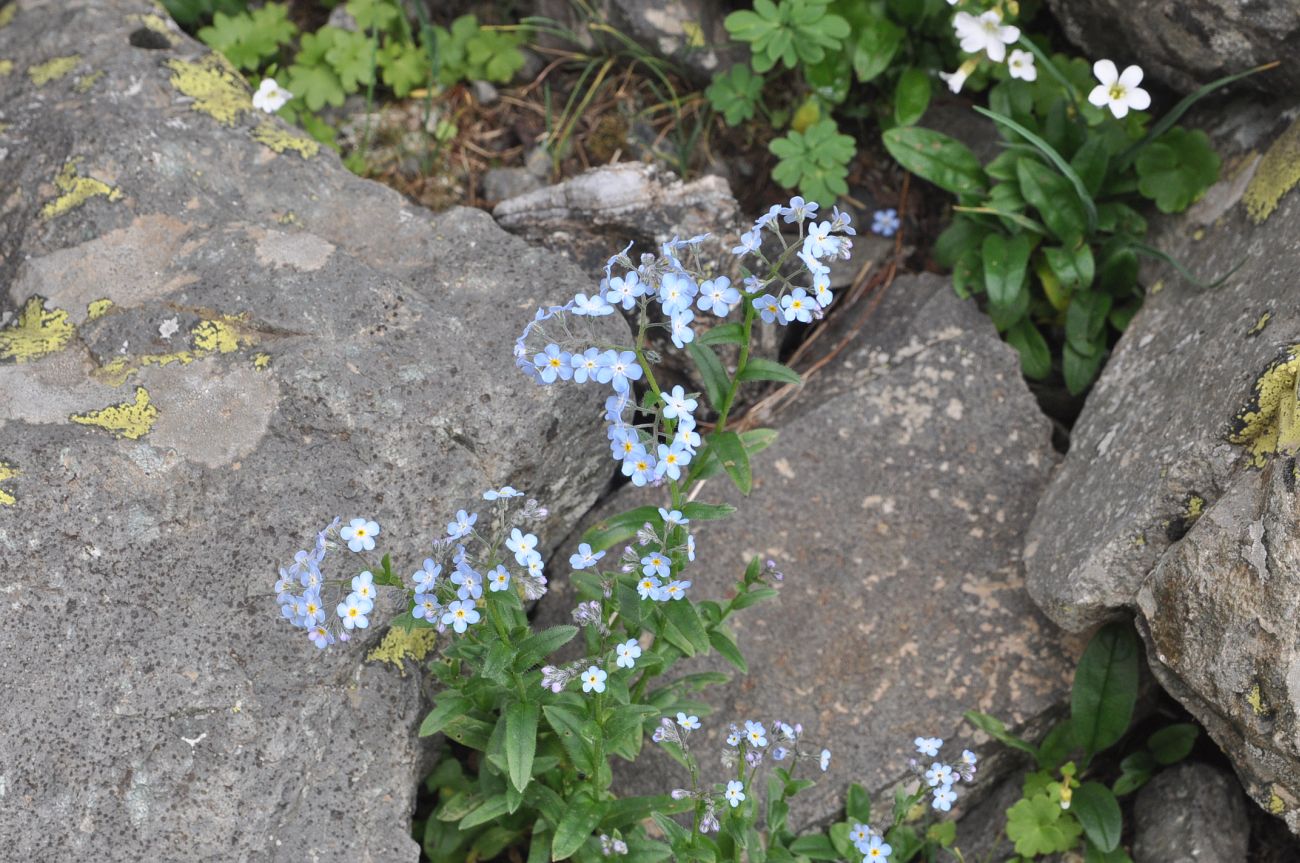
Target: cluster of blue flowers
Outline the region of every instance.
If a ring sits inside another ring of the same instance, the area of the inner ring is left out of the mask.
[[[854,230],[849,216],[835,208],[829,220],[817,221],[818,205],[796,196],[786,206],[775,205],[755,222],[732,251],[744,267],[747,262],[767,271],[767,276],[744,275],[741,291],[727,276],[706,277],[697,259],[690,268],[681,259],[692,256],[706,235],[663,243],[658,256],[646,254],[635,264],[627,254],[630,247],[608,260],[598,293],[580,293],[564,305],[540,309],[515,344],[516,365],[542,386],[561,380],[607,384],[615,391],[604,406],[611,452],[631,481],[637,486],[679,479],[701,445],[695,418],[698,401],[677,385],[652,407],[662,422],[637,423],[628,418],[638,410],[631,386],[647,376],[646,354],[637,347],[590,347],[567,329],[567,316],[598,317],[613,314],[616,309],[636,313],[644,329],[663,328],[679,350],[695,340],[696,311],[723,319],[744,303],[751,304],[763,322],[781,325],[811,321],[833,302],[827,261],[850,258]],[[782,224],[798,228],[798,241],[792,245],[782,233]],[[768,234],[781,249],[771,259],[763,253]],[[545,331],[558,325],[563,331],[557,340],[545,339]],[[811,277],[808,285],[793,284],[803,273]],[[528,348],[533,341],[546,342],[539,352]],[[780,272],[786,264],[796,267],[793,273]]]
[[[293,563],[280,568],[275,590],[282,616],[294,626],[305,630],[312,643],[322,649],[339,640],[346,641],[353,629],[366,629],[369,624],[368,616],[373,609],[376,589],[372,573],[368,569],[349,579],[328,580],[322,575],[321,566],[328,552],[344,543],[353,552],[369,551],[375,549],[375,539],[380,533],[380,527],[376,522],[362,518],[352,519],[347,526],[340,528],[341,519],[336,518],[317,535],[312,551],[302,550],[295,553]],[[324,594],[327,588],[350,587],[335,607],[333,616],[328,613],[329,606]],[[295,586],[303,588],[300,594],[294,592]]]
[[[524,600],[538,600],[546,591],[545,563],[537,549],[538,537],[511,525],[542,521],[548,512],[531,499],[518,506],[524,494],[509,486],[485,492],[483,499],[495,503],[485,533],[478,531],[479,514],[460,510],[447,526],[447,536],[433,542],[433,554],[411,575],[411,586],[401,585],[411,599],[410,615],[422,626],[462,633],[480,620],[485,586],[490,593],[515,589]],[[320,569],[327,552],[345,545],[358,556],[374,550],[381,526],[369,519],[354,518],[344,527],[338,518],[317,535],[313,550],[296,552],[293,563],[280,568],[275,588],[282,615],[294,626],[304,629],[318,649],[348,639],[354,630],[368,628],[379,587],[370,568],[350,578],[326,579]],[[494,553],[503,544],[511,553],[520,571],[512,573]],[[332,588],[340,598],[331,617],[324,592]],[[294,593],[295,586],[302,586],[302,593]],[[398,585],[395,578],[385,584]]]
[[[948,812],[957,796],[954,786],[960,781],[972,782],[975,774],[977,758],[975,754],[969,750],[964,750],[957,764],[951,765],[938,761],[932,762],[929,768],[923,770],[915,758],[910,760],[909,765],[913,772],[919,775],[932,791],[932,809]],[[928,738],[918,737],[913,741],[918,753],[929,758],[937,758],[944,741],[938,738]]]

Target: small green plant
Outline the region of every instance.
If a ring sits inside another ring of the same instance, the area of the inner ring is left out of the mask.
[[[1033,757],[1037,769],[1025,776],[1021,798],[1007,812],[1006,832],[1021,860],[1081,849],[1090,861],[1105,863],[1132,863],[1120,844],[1124,825],[1119,798],[1136,791],[1161,767],[1175,764],[1189,755],[1199,733],[1195,724],[1172,724],[1150,735],[1145,745],[1120,761],[1118,777],[1108,786],[1094,776],[1094,758],[1120,743],[1130,730],[1139,687],[1139,645],[1132,627],[1124,622],[1103,626],[1090,641],[1077,668],[1072,691],[1070,716],[1056,725],[1037,746],[1009,733],[1000,719],[973,711],[966,714],[968,721],[1001,742]]]
[[[730,125],[735,126],[754,117],[756,109],[762,105],[763,77],[753,71],[748,65],[740,63],[715,78],[706,91],[706,96],[715,109],[722,113],[726,122]]]
[[[773,177],[784,186],[798,189],[803,196],[814,201],[834,200],[848,191],[846,180],[849,163],[857,150],[853,138],[839,132],[833,120],[825,119],[812,124],[803,133],[792,130],[788,135],[771,141],[770,150],[781,159],[773,170]]]
[[[163,7],[182,27],[193,28],[212,20],[214,15],[218,12],[231,15],[247,11],[247,0],[163,0]]]
[[[827,10],[831,0],[782,0],[779,4],[769,0],[754,0],[753,10],[742,10],[731,13],[725,21],[725,27],[736,40],[751,44],[753,70],[760,73],[770,71],[779,62],[789,69],[801,64],[814,64],[822,62],[830,51],[838,51],[850,33],[848,22],[841,16]]]
[[[1002,153],[984,166],[964,144],[938,132],[910,126],[885,132],[885,147],[905,168],[957,196],[954,222],[936,241],[935,259],[953,270],[953,284],[959,295],[983,297],[993,322],[1020,354],[1022,370],[1029,379],[1044,379],[1058,368],[1070,393],[1081,394],[1095,378],[1110,347],[1142,303],[1143,291],[1138,281],[1138,256],[1168,258],[1146,244],[1147,222],[1139,210],[1150,199],[1162,212],[1179,212],[1201,197],[1218,176],[1220,162],[1205,134],[1174,125],[1196,98],[1242,76],[1232,76],[1208,86],[1153,124],[1146,112],[1105,102],[1108,84],[1095,82],[1085,60],[1047,55],[1023,37],[1020,43],[1037,58],[1041,73],[1032,80],[1019,79],[1011,65],[994,67],[988,109],[974,109],[992,120],[1006,143]],[[1109,79],[1118,74],[1113,64],[1101,60],[1096,68]],[[1134,82],[1126,88],[1141,105],[1150,101]],[[1132,66],[1125,73],[1140,82],[1142,71]],[[1045,331],[1061,348],[1054,358]]]
[[[258,9],[243,10],[228,14],[222,11],[215,12],[212,23],[198,30],[197,37],[209,46],[225,55],[235,66],[247,71],[257,71],[278,57],[281,47],[291,43],[299,30],[289,19],[287,5],[279,3],[272,3]]]

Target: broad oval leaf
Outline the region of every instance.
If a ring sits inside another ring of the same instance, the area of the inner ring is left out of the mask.
[[[892,129],[884,133],[883,140],[888,151],[904,168],[939,187],[958,195],[973,195],[981,193],[988,187],[987,177],[978,159],[970,149],[956,139],[937,131],[914,127]]]
[[[1076,671],[1071,700],[1071,722],[1075,741],[1085,752],[1088,758],[1114,744],[1123,736],[1130,722],[1138,693],[1138,643],[1131,624],[1117,622],[1103,626],[1093,637],[1083,655]]]
[[[1118,801],[1109,789],[1097,782],[1086,782],[1074,791],[1071,810],[1082,826],[1089,841],[1103,852],[1111,852],[1118,846],[1122,831],[1122,816]]]

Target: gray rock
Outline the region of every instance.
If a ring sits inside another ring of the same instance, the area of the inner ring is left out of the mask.
[[[1169,271],[1152,272],[1152,293],[1118,345],[1074,429],[1070,454],[1038,507],[1025,552],[1029,591],[1053,619],[1070,630],[1081,630],[1125,608],[1136,608],[1156,678],[1200,720],[1230,757],[1252,798],[1300,831],[1300,683],[1295,606],[1300,592],[1300,533],[1296,526],[1294,442],[1277,436],[1294,409],[1300,318],[1295,279],[1300,269],[1300,197],[1296,193],[1300,124],[1291,121],[1253,146],[1246,135],[1277,124],[1276,110],[1266,124],[1254,109],[1232,110],[1218,119],[1213,134],[1226,158],[1223,180],[1185,216],[1168,222],[1155,243],[1207,281],[1242,265],[1221,287],[1200,290]]]
[[[542,187],[542,182],[532,173],[524,168],[492,168],[485,172],[482,179],[482,192],[484,199],[490,202],[498,202],[532,192]]]
[[[1036,612],[1022,584],[1019,555],[1031,510],[1056,460],[1049,445],[1050,430],[1019,375],[1016,358],[973,304],[957,300],[944,278],[926,276],[898,278],[852,350],[810,382],[779,419],[780,438],[755,459],[753,494],[742,500],[724,476],[705,481],[699,501],[732,503],[742,509],[734,518],[697,527],[698,560],[689,574],[700,596],[723,598],[753,555],[774,559],[787,575],[779,600],[739,612],[734,620],[750,672],[706,697],[715,710],[705,725],[706,747],[717,744],[728,722],[749,718],[797,720],[835,753],[829,777],[795,802],[801,824],[826,820],[842,807],[846,783],[857,780],[878,794],[904,776],[915,736],[942,736],[956,752],[981,741],[961,719],[967,708],[991,712],[1034,733],[1062,699],[1070,678],[1072,645]],[[675,764],[659,752],[638,762],[623,780],[630,790],[663,790],[681,782]],[[626,489],[602,510],[608,515],[660,497]],[[543,600],[541,612],[558,621],[573,603],[559,592]],[[996,777],[1003,768],[990,763],[980,777]]]
[[[633,241],[640,248],[654,248],[675,236],[685,238],[707,232],[715,236],[702,247],[702,253],[722,261],[732,244],[738,207],[725,180],[711,175],[687,183],[653,164],[621,163],[593,169],[560,183],[500,202],[492,213],[504,228],[531,241],[567,255],[590,273],[600,273],[610,255]]]
[[[1177,89],[1188,91],[1212,80],[1276,60],[1285,61],[1281,67],[1267,74],[1247,79],[1247,86],[1263,88],[1292,99],[1300,88],[1300,68],[1290,61],[1300,50],[1300,6],[1291,0],[1161,0],[1141,4],[1117,0],[1049,0],[1049,4],[1071,40],[1085,48],[1096,59],[1110,57],[1121,67],[1134,62]]]
[[[404,566],[418,557],[452,510],[485,487],[509,481],[546,499],[561,520],[584,510],[610,471],[598,422],[601,396],[592,389],[539,389],[512,368],[511,342],[534,308],[582,287],[575,268],[506,234],[478,210],[431,215],[385,187],[356,178],[301,133],[251,108],[249,88],[232,69],[163,20],[149,0],[25,0],[0,35],[0,56],[15,64],[1,91],[0,165],[0,307],[11,317],[0,335],[0,573],[7,614],[0,636],[0,831],[9,859],[51,860],[416,861],[409,818],[428,753],[414,731],[425,710],[419,678],[366,659],[381,630],[322,654],[278,619],[271,588],[276,567],[332,515],[371,515],[383,524],[382,547]],[[161,34],[168,47],[128,37],[143,26]],[[549,450],[545,443],[560,434],[581,444]]]
[[[1135,863],[1239,863],[1248,859],[1250,828],[1244,798],[1239,784],[1231,774],[1204,764],[1185,763],[1160,773],[1138,793],[1134,809],[1135,839],[1132,851]]]
[[[481,105],[490,105],[499,100],[499,92],[495,86],[490,82],[483,80],[475,80],[470,82],[470,88],[477,103]]]

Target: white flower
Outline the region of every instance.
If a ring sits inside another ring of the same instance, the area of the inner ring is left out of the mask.
[[[268,113],[275,113],[287,103],[295,94],[281,87],[275,79],[269,77],[262,80],[257,91],[252,98],[253,107]]]
[[[1016,49],[1011,52],[1007,63],[1009,72],[1012,78],[1031,82],[1036,80],[1037,74],[1034,55],[1027,51]]]
[[[943,744],[943,740],[938,738],[930,738],[918,737],[914,739],[914,744],[918,752],[929,757],[936,757]]]
[[[597,693],[603,693],[606,688],[605,680],[608,676],[607,672],[594,666],[590,666],[582,676],[582,690],[585,692],[590,692],[594,690]]]
[[[1100,83],[1090,93],[1088,102],[1097,107],[1108,107],[1116,118],[1124,118],[1130,109],[1144,110],[1150,106],[1151,100],[1149,93],[1138,86],[1143,78],[1143,71],[1139,66],[1130,65],[1120,74],[1114,62],[1107,59],[1096,61],[1093,68],[1094,74]]]
[[[964,69],[960,69],[953,73],[948,73],[940,72],[939,76],[947,85],[950,91],[955,94],[960,93],[968,77],[968,73]]]
[[[820,770],[825,773],[829,768],[831,757],[831,753],[829,749],[823,749],[820,754],[819,762]]]
[[[993,62],[1002,62],[1006,56],[1006,45],[1014,43],[1020,38],[1020,28],[1010,25],[1003,25],[1001,16],[996,11],[990,10],[981,14],[978,18],[966,12],[959,12],[954,16],[953,25],[963,51],[974,54],[984,50]]]
[[[616,664],[618,667],[631,668],[635,667],[635,660],[642,655],[642,650],[638,643],[635,639],[629,639],[626,642],[616,645],[615,650],[617,655]]]
[[[700,723],[698,717],[694,715],[688,715],[683,712],[677,712],[677,722],[679,726],[688,731],[700,729]]]
[[[747,798],[743,791],[743,786],[742,782],[736,780],[728,781],[724,796],[732,808],[738,807],[740,803]]]

